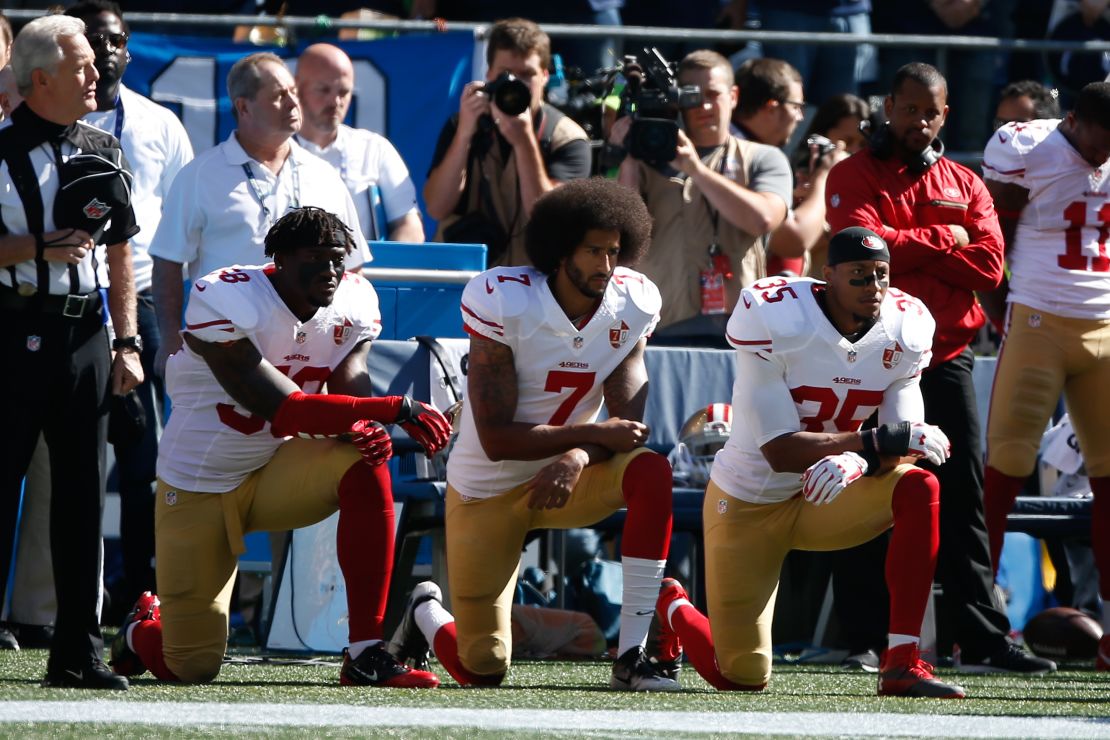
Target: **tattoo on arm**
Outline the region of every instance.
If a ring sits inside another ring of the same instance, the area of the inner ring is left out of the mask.
[[[255,345],[247,338],[227,343],[205,342],[186,332],[183,338],[189,347],[203,358],[222,387],[239,404],[251,412],[271,420],[286,397],[299,390],[296,384],[263,358]]]
[[[642,422],[645,411],[648,389],[648,379],[644,357],[646,340],[641,339],[633,350],[605,380],[603,386],[605,401],[610,416]]]
[[[517,377],[513,353],[508,346],[496,341],[472,336],[470,343],[467,394],[475,421],[480,430],[484,427],[511,423],[515,415],[518,398]]]

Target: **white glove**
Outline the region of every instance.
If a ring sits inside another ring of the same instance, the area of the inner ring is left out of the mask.
[[[942,465],[951,455],[951,443],[942,430],[938,427],[921,422],[911,422],[910,437],[907,453],[910,456],[919,458],[924,457],[931,463],[935,465]]]
[[[802,476],[802,494],[806,501],[815,505],[830,503],[849,485],[863,476],[867,469],[867,464],[863,457],[854,452],[846,452],[838,454],[826,456],[808,468]]]

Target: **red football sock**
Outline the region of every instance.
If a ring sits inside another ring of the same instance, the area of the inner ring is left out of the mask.
[[[895,487],[891,503],[894,524],[885,565],[885,575],[890,596],[889,631],[894,634],[919,635],[931,590],[939,545],[940,481],[930,472],[916,468],[904,474]]]
[[[394,553],[394,513],[390,477],[387,465],[370,466],[360,460],[349,468],[339,483],[339,517],[336,540],[337,558],[345,581],[348,605],[350,643],[383,638],[383,623]]]
[[[997,576],[1007,523],[1007,517],[1024,485],[1025,478],[1005,475],[989,465],[985,470],[984,489],[984,502],[986,523],[989,539],[991,561],[995,578]]]
[[[293,436],[299,433],[319,435],[332,435],[346,433],[357,420],[369,419],[391,424],[397,417],[402,401],[402,396],[393,396],[364,398],[335,394],[307,394],[297,391],[288,396],[279,407],[271,422],[271,433],[277,437]]]
[[[622,481],[622,493],[627,505],[627,512],[622,534],[621,556],[665,561],[668,553],[673,521],[672,506],[672,471],[667,459],[657,453],[640,454],[627,466]]]
[[[458,654],[456,625],[453,621],[440,627],[436,632],[432,646],[435,656],[452,677],[461,685],[488,686],[499,686],[504,678],[504,674],[492,675],[480,675],[472,673],[463,666]]]
[[[163,653],[162,626],[161,622],[156,620],[145,620],[136,624],[130,635],[130,643],[134,652],[152,674],[160,680],[175,682],[179,681],[175,674],[166,666]]]
[[[671,627],[678,635],[688,659],[697,671],[706,681],[719,690],[757,691],[762,690],[764,686],[752,686],[735,683],[724,676],[718,666],[712,639],[709,619],[691,605],[682,604],[675,609],[670,617]]]
[[[1091,544],[1097,569],[1099,573],[1099,590],[1104,602],[1104,609],[1110,609],[1106,604],[1110,604],[1110,477],[1089,478],[1094,496],[1091,511]]]

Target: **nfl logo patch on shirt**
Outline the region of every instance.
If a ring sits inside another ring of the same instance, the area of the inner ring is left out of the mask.
[[[40,350],[42,341],[41,336],[35,335],[31,335],[27,337],[26,346],[28,351],[32,352],[36,352]]]
[[[904,350],[897,341],[884,349],[882,355],[882,364],[887,369],[892,369],[899,364]]]
[[[109,205],[98,199],[95,198],[85,205],[82,209],[86,217],[95,220],[103,219],[111,209]]]

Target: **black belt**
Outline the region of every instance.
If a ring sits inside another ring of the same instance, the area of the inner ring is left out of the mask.
[[[96,291],[83,295],[66,295],[24,296],[12,288],[0,284],[0,308],[21,312],[37,311],[43,314],[59,315],[70,318],[78,319],[93,314],[98,314],[103,306],[100,292]]]

